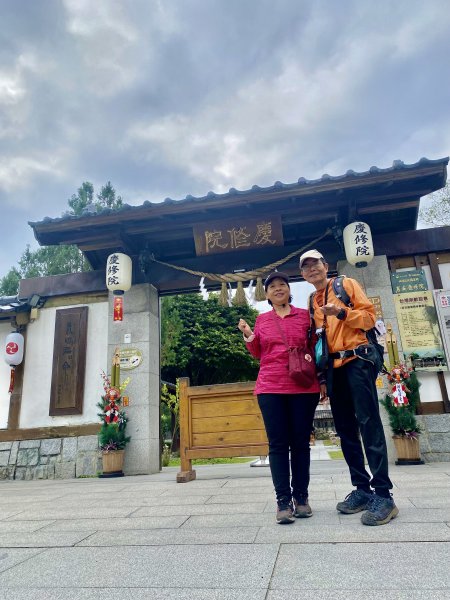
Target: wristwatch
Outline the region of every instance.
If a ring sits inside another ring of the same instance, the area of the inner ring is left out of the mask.
[[[347,315],[347,311],[343,308],[342,307],[338,313],[337,312],[336,318],[340,320],[345,320]]]

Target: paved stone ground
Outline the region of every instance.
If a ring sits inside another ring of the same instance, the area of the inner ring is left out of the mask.
[[[447,599],[450,593],[450,462],[391,468],[395,499],[400,509],[399,517],[386,526],[371,528],[360,524],[360,515],[340,516],[334,507],[351,489],[346,467],[342,460],[313,461],[310,495],[314,516],[287,526],[275,525],[272,485],[268,468],[253,468],[246,464],[197,467],[197,480],[187,484],[175,484],[176,468],[169,468],[156,475],[115,479],[86,479],[59,481],[0,481],[0,600],[144,600],[288,600],[303,598],[335,600],[381,598],[390,600]]]

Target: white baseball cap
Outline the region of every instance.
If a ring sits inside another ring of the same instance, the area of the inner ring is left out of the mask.
[[[314,249],[307,251],[300,256],[299,263],[299,267],[301,270],[304,261],[309,258],[325,260],[323,256],[318,250]]]

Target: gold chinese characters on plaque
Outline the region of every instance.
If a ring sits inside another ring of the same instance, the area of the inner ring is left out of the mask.
[[[194,226],[193,231],[197,256],[274,246],[280,246],[284,244],[283,237],[281,217],[265,217],[258,219],[251,219],[211,223]]]

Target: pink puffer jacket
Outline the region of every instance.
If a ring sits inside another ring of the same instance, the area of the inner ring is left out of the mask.
[[[277,319],[284,333],[289,346],[304,347],[310,324],[309,312],[305,309],[300,309],[291,305],[291,313],[283,318],[279,317],[274,310],[259,315],[256,320],[253,341],[246,343],[248,349],[253,356],[260,360],[260,368],[254,392],[255,394],[268,393],[290,394],[319,392],[319,386],[318,381],[308,388],[304,388],[289,376],[288,367],[288,352],[275,318]]]

